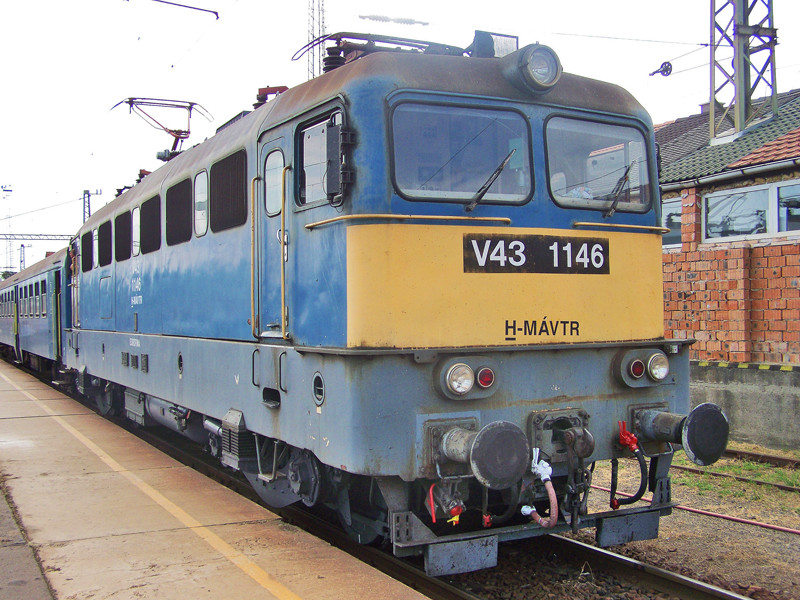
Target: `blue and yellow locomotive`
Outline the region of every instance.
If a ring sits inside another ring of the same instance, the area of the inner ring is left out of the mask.
[[[243,472],[267,504],[282,506],[297,502],[334,508],[345,528],[360,542],[388,541],[398,556],[424,554],[428,571],[437,575],[495,565],[498,541],[595,526],[601,546],[657,536],[659,517],[671,511],[669,469],[675,442],[700,464],[716,461],[727,443],[727,419],[713,404],[689,411],[688,341],[664,339],[658,178],[652,122],[642,107],[620,87],[563,73],[557,56],[545,46],[516,47],[516,39],[480,32],[468,49],[400,39],[351,34],[329,35],[325,74],[285,92],[223,127],[214,137],[180,154],[91,217],[61,256],[58,284],[50,281],[52,260],[28,270],[49,274],[45,293],[51,293],[55,346],[41,352],[21,348],[8,323],[20,328],[20,279],[3,282],[2,344],[20,360],[32,354],[74,376],[77,386],[105,412],[117,411],[142,425],[162,424],[203,444],[226,465]],[[611,497],[612,511],[587,514],[592,463],[634,454],[641,467],[641,487],[632,500]],[[653,504],[634,504],[648,486]]]

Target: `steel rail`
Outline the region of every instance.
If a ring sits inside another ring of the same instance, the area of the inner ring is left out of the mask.
[[[631,579],[641,582],[643,586],[680,597],[683,600],[706,600],[710,599],[747,600],[745,596],[675,573],[599,548],[574,540],[555,535],[549,535],[550,540],[562,555],[584,560],[591,566],[619,575],[627,580]]]
[[[702,475],[707,475],[731,479],[742,482],[773,487],[785,491],[800,493],[800,488],[788,485],[749,478],[736,475],[697,468],[672,464],[671,469]]]
[[[800,468],[800,459],[789,458],[776,455],[759,453],[748,451],[730,449],[726,449],[723,455],[724,457],[769,464],[775,466],[795,469]]]

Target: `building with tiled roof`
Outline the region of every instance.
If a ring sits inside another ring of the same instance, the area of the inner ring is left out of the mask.
[[[717,137],[710,142],[708,110],[655,127],[661,160],[662,223],[672,231],[664,236],[664,268],[665,324],[668,336],[697,339],[691,352],[696,360],[789,364],[800,364],[800,89],[778,95],[778,113],[759,120],[758,113],[769,101],[754,102],[755,120],[744,132],[736,133],[731,120],[717,121]]]

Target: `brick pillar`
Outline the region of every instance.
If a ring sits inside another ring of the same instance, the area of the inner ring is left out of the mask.
[[[681,230],[682,253],[695,252],[698,244],[702,241],[702,204],[700,195],[697,192],[696,188],[690,188],[681,191],[681,203],[682,207]]]

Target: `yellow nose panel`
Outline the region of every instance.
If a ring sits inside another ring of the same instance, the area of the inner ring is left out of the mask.
[[[661,241],[659,235],[638,233],[496,228],[433,225],[377,224],[348,226],[347,234],[347,341],[349,347],[452,347],[552,344],[655,339],[663,336]]]

